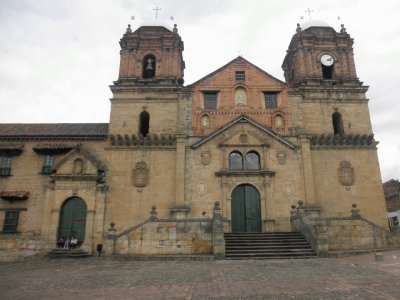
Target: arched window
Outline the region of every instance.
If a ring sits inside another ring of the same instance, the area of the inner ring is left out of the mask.
[[[255,151],[251,151],[247,153],[245,159],[246,157],[246,169],[249,170],[259,170],[260,168],[260,159],[259,154]]]
[[[234,170],[243,170],[243,158],[241,154],[241,153],[234,151],[236,152],[231,152],[229,155],[229,169]]]
[[[146,55],[143,60],[143,78],[146,79],[150,79],[154,77],[155,77],[156,64],[156,60],[155,56],[151,55]]]
[[[344,134],[344,130],[342,116],[339,112],[334,112],[332,115],[332,122],[335,136],[336,135],[342,135]]]
[[[149,132],[149,128],[150,116],[148,112],[144,111],[140,114],[139,129],[139,131],[142,136],[145,137],[146,137]]]

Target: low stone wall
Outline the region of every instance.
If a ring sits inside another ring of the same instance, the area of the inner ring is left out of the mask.
[[[302,233],[315,251],[321,257],[329,256],[329,252],[344,252],[381,249],[399,247],[400,245],[400,236],[381,227],[366,219],[361,216],[356,204],[352,205],[351,215],[347,217],[320,217],[321,208],[317,206],[305,205],[300,200],[298,207],[292,206],[291,219],[292,230]]]
[[[40,238],[40,235],[31,233],[26,233],[22,234],[17,234],[19,238],[16,238],[16,234],[0,234],[0,261],[13,261],[23,259],[26,257],[32,256],[42,252],[43,250],[43,244]]]
[[[392,233],[362,218],[358,219],[352,219],[350,218],[344,219],[326,218],[325,220],[321,220],[326,229],[329,242],[329,251],[363,250],[374,249],[379,249],[390,248],[399,246],[399,239],[398,235]]]
[[[216,258],[220,258],[224,256],[225,252],[225,243],[223,235],[223,221],[220,204],[219,202],[215,202],[213,209],[213,218],[208,218],[190,219],[186,218],[178,219],[158,219],[157,214],[156,207],[152,206],[149,218],[141,223],[118,233],[115,227],[116,223],[111,223],[108,231],[107,240],[107,245],[104,250],[105,254],[156,255],[169,255],[212,254]]]
[[[161,255],[192,254],[213,254],[212,237],[212,219],[196,219],[176,220],[168,219],[164,220],[151,221],[142,225],[138,228],[115,240],[115,254],[150,255]]]

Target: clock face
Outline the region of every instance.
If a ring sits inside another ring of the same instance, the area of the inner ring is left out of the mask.
[[[322,55],[320,61],[321,59],[321,63],[325,66],[332,66],[334,62],[334,61],[333,57],[327,54],[323,54],[325,55]]]

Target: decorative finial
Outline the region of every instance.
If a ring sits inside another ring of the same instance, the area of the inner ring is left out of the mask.
[[[177,24],[174,24],[173,33],[176,33],[174,34],[178,33]]]
[[[132,32],[131,27],[131,26],[129,23],[126,31],[127,33],[131,33]]]
[[[343,33],[348,33],[346,31],[346,27],[345,29],[344,24],[341,24],[341,28],[340,32]]]
[[[301,32],[301,28],[299,23],[297,23],[296,33],[297,32]]]

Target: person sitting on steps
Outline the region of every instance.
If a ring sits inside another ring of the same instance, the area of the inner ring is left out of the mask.
[[[71,239],[70,243],[70,247],[72,248],[76,248],[78,244],[78,240],[73,236]]]

